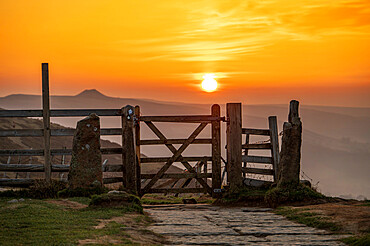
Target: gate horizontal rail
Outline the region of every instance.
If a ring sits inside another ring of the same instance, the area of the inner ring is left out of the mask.
[[[160,178],[163,179],[174,179],[193,178],[212,178],[212,173],[170,173],[168,174],[162,174],[164,175]],[[151,179],[156,175],[154,174],[141,174],[141,178],[144,179]]]
[[[143,145],[150,145],[169,144],[181,144],[185,143],[186,139],[156,139],[152,140],[140,140],[138,143],[138,144]],[[212,139],[211,139],[205,138],[207,139],[196,139],[191,143],[194,144],[210,144],[212,143]]]
[[[154,122],[168,122],[187,123],[210,123],[213,121],[225,121],[225,117],[215,117],[211,115],[188,115],[184,116],[140,116],[138,119],[145,122],[147,121]]]
[[[186,162],[203,161],[212,161],[212,157],[179,157],[175,159],[174,162],[181,162],[188,161]],[[166,162],[170,160],[172,158],[170,157],[151,157],[149,158],[141,158],[141,163],[151,163],[162,162]]]
[[[158,189],[152,188],[148,190],[148,193],[207,193],[207,189],[203,188],[180,188],[162,189]]]

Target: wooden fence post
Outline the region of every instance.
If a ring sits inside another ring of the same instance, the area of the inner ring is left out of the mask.
[[[137,193],[138,189],[137,184],[137,171],[135,143],[134,132],[134,116],[135,110],[133,106],[127,105],[122,110],[122,155],[123,169],[124,171],[123,176],[125,188],[134,193]]]
[[[231,191],[242,186],[243,179],[242,176],[242,116],[241,103],[227,103],[227,156],[228,160],[227,161],[228,165],[227,170],[227,179],[229,183]]]
[[[45,178],[47,182],[51,182],[51,164],[50,141],[50,112],[49,89],[49,76],[48,63],[42,63],[42,92],[43,114],[43,123],[44,127],[43,131],[44,139],[44,166]]]
[[[215,197],[219,195],[221,193],[214,193],[215,189],[221,189],[221,136],[220,131],[221,124],[219,120],[215,121],[216,120],[212,121],[212,196]],[[211,113],[213,117],[220,117],[220,107],[218,104],[214,104],[211,109]],[[207,165],[205,161],[205,163],[205,168]]]
[[[134,126],[135,128],[135,142],[136,162],[136,170],[137,188],[137,192],[140,196],[141,188],[141,165],[140,160],[141,156],[140,145],[140,123],[139,119],[140,115],[140,106],[136,105],[138,106],[135,106]]]
[[[277,117],[275,116],[269,116],[268,120],[269,122],[270,136],[272,149],[271,147],[271,154],[273,162],[274,176],[274,182],[277,182],[278,178],[279,170],[279,141],[278,136],[277,121]]]

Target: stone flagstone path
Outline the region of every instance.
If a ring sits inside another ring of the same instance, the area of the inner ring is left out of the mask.
[[[332,235],[325,231],[316,229],[292,222],[286,219],[282,216],[271,213],[269,209],[257,208],[223,208],[207,205],[175,205],[171,206],[146,206],[145,211],[149,213],[156,222],[149,229],[166,237],[170,243],[168,245],[345,245],[335,240],[342,237],[344,235]]]

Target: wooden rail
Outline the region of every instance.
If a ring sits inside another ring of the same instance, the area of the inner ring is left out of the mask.
[[[272,157],[259,156],[243,155],[242,158],[242,162],[246,162],[259,163],[269,164],[273,164],[273,160]]]
[[[258,129],[246,128],[242,128],[242,134],[260,135],[266,136],[270,136],[270,130],[268,129]]]
[[[121,116],[121,109],[53,109],[55,110],[50,110],[50,117],[84,117],[88,116],[93,113],[94,113],[100,116]],[[0,117],[43,117],[43,110],[0,110]]]
[[[0,137],[40,137],[44,136],[44,134],[43,129],[0,129]],[[75,129],[71,128],[67,129],[51,129],[51,131],[50,135],[53,136],[73,136],[75,131]],[[101,135],[121,135],[122,129],[120,128],[102,128],[101,131]]]
[[[145,121],[152,122],[168,122],[189,123],[210,123],[213,121],[224,121],[226,117],[220,117],[209,115],[192,115],[188,116],[143,116],[139,117],[139,120],[142,121],[147,122]]]
[[[201,178],[212,178],[212,173],[174,173],[170,174],[163,174],[161,178],[162,179],[181,179],[186,178],[184,179]],[[144,179],[151,179],[156,175],[154,174],[141,174],[141,178]]]
[[[35,183],[35,179],[0,179],[0,186],[20,187],[28,187],[34,184]],[[113,177],[109,178],[103,178],[103,183],[106,184],[110,184],[115,183],[122,182],[123,177]],[[67,181],[63,181],[61,182],[65,182]]]
[[[203,188],[178,188],[162,189],[158,189],[152,188],[148,190],[148,193],[206,193],[208,192],[207,189]]]
[[[19,150],[0,150],[0,156],[43,156],[44,154],[44,150],[42,149],[35,150],[33,149],[27,149],[21,150],[17,149]],[[73,150],[69,149],[51,149],[50,151],[52,156],[63,155],[71,155]],[[108,154],[121,154],[123,149],[119,148],[103,148],[102,147],[101,152],[103,155]]]
[[[153,140],[140,140],[138,143],[141,145],[151,145],[168,144],[182,144],[187,140],[185,139],[155,139]],[[196,139],[191,143],[194,144],[210,144],[212,143],[212,139]]]
[[[42,164],[0,164],[0,171],[7,172],[43,172],[44,170],[44,165]],[[109,164],[104,166],[103,171],[106,172],[123,172],[123,169],[122,164]],[[67,165],[53,164],[51,167],[53,172],[69,172],[69,165]]]
[[[271,145],[270,143],[266,143],[264,144],[244,144],[242,145],[242,149],[271,149]]]

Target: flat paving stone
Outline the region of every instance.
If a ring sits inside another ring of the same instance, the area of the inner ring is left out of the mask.
[[[168,239],[169,245],[275,245],[346,245],[338,241],[344,235],[333,235],[324,230],[320,230],[302,225],[288,220],[282,216],[273,214],[270,209],[248,208],[223,208],[207,205],[175,205],[171,206],[151,206],[144,209],[156,221],[149,229],[164,236]]]

